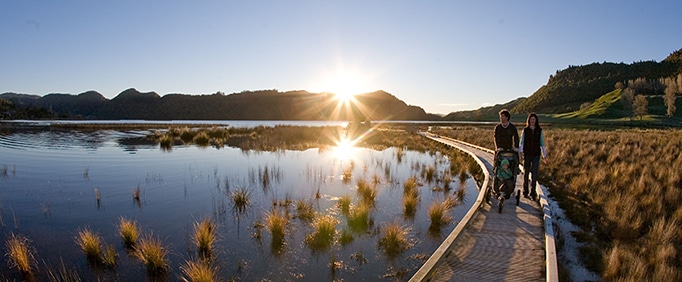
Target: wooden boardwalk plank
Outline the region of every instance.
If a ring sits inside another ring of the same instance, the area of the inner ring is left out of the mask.
[[[447,255],[436,267],[430,278],[431,281],[545,281],[545,253],[543,213],[538,203],[522,197],[519,207],[515,205],[515,199],[506,200],[502,214],[497,213],[497,201],[493,199],[493,207],[487,204],[483,204],[477,215],[459,238],[448,251]],[[484,151],[475,152],[483,161],[491,172],[493,155]],[[522,189],[523,175],[518,175],[516,185],[517,190]]]

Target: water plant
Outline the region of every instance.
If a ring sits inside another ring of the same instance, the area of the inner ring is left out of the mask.
[[[300,199],[296,201],[296,215],[295,217],[305,221],[310,221],[316,218],[316,212],[313,207],[312,203],[302,199]]]
[[[182,281],[191,282],[209,282],[218,281],[218,269],[207,262],[202,260],[197,261],[187,261],[179,267],[183,274]]]
[[[98,264],[102,262],[102,240],[100,236],[87,227],[82,229],[78,230],[75,240],[77,244],[85,254],[88,261],[95,264]]]
[[[372,185],[367,181],[364,179],[358,179],[357,184],[357,193],[359,196],[362,202],[370,205],[374,205],[377,193],[376,187]]]
[[[194,234],[192,239],[194,243],[197,247],[200,258],[210,258],[213,252],[213,245],[216,241],[217,227],[215,223],[213,223],[208,217],[199,222],[195,222],[194,227]]]
[[[167,261],[166,257],[169,251],[162,245],[161,240],[151,234],[146,234],[141,236],[134,250],[134,256],[138,258],[146,267],[148,274],[155,275],[164,275],[167,271]]]
[[[265,221],[270,232],[271,233],[273,242],[283,242],[285,235],[285,229],[288,219],[285,213],[278,209],[273,209],[265,214]]]
[[[6,255],[8,259],[9,266],[12,268],[16,268],[24,277],[32,277],[35,264],[34,252],[30,244],[30,240],[24,236],[11,233],[5,244],[7,250]]]
[[[202,131],[200,131],[196,133],[192,139],[193,142],[198,146],[200,146],[205,147],[209,145],[211,139],[206,132]]]
[[[233,191],[230,195],[233,204],[233,208],[236,212],[241,213],[245,212],[248,207],[250,202],[251,192],[252,191],[245,189],[247,188],[238,188]]]
[[[337,203],[337,204],[341,209],[342,213],[347,214],[345,215],[349,214],[350,210],[351,200],[351,196],[346,194],[338,198]]]
[[[381,235],[378,241],[378,246],[388,257],[392,259],[396,257],[404,251],[410,246],[410,242],[408,241],[408,237],[409,229],[402,227],[398,222],[394,222],[383,225],[381,229]]]
[[[419,196],[418,193],[415,193],[418,190],[412,190],[415,191],[415,192],[407,194],[403,196],[403,207],[404,207],[403,211],[405,216],[408,217],[413,217],[415,214],[419,200]]]
[[[137,241],[139,233],[137,223],[138,222],[127,219],[123,217],[119,217],[118,232],[125,246],[130,249],[134,247]]]
[[[366,203],[360,203],[358,206],[350,210],[347,219],[348,224],[351,229],[356,232],[363,232],[367,230],[373,223],[373,221],[370,216],[371,206]]]
[[[428,210],[428,214],[431,222],[429,228],[431,231],[438,230],[443,226],[451,221],[451,217],[448,213],[448,207],[445,202],[441,203],[435,202],[431,204]]]
[[[336,231],[336,225],[338,224],[338,220],[334,217],[330,215],[326,215],[324,216],[318,217],[313,221],[312,225],[314,229],[313,233],[309,234],[305,239],[306,244],[313,250],[324,250],[328,248],[333,244]]]

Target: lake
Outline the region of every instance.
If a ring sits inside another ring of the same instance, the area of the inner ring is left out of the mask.
[[[87,281],[146,281],[148,277],[144,265],[127,250],[117,233],[117,225],[120,217],[137,221],[142,233],[151,234],[160,239],[168,250],[168,274],[160,280],[176,281],[181,277],[180,265],[196,257],[196,249],[191,240],[194,223],[209,217],[219,227],[213,262],[221,280],[300,280],[307,281],[346,280],[407,280],[439,245],[476,199],[478,190],[471,176],[454,176],[445,191],[441,179],[451,167],[450,160],[438,152],[423,153],[395,147],[379,150],[341,145],[331,148],[316,148],[304,150],[254,151],[225,146],[220,148],[189,145],[173,146],[172,150],[162,150],[158,144],[147,138],[150,130],[50,130],[43,128],[0,129],[0,221],[4,241],[12,234],[20,234],[30,239],[37,261],[36,278],[44,281],[48,272],[57,273],[61,267]],[[338,220],[336,239],[329,248],[317,249],[306,244],[305,238],[314,231],[309,221],[295,217],[297,202],[310,204],[319,215],[330,215]],[[108,245],[113,245],[119,257],[114,270],[90,265],[73,238],[84,227],[99,233]],[[377,195],[371,209],[369,226],[363,229],[352,228],[337,202],[341,196],[351,196],[353,206],[359,205],[358,180],[374,184]],[[384,225],[396,223],[405,228],[411,246],[396,256],[387,255],[378,245]],[[454,220],[435,232],[429,231],[430,221],[427,211],[432,202],[441,202],[453,196],[459,188],[465,191],[460,204],[448,210]],[[268,228],[260,228],[266,213],[274,209],[285,210],[290,215],[283,244],[275,247]],[[403,204],[403,184],[411,177],[418,178],[420,199],[414,216],[405,216]],[[250,205],[242,212],[235,209],[230,195],[237,190],[249,191]],[[19,272],[2,262],[0,267],[1,279],[21,279]],[[352,241],[340,243],[337,235],[345,232],[352,235]],[[139,202],[131,196],[138,187],[140,192]],[[432,179],[424,172],[430,169],[438,175]]]

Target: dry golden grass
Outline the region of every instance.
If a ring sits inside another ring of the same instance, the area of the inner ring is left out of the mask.
[[[334,239],[336,234],[336,225],[338,224],[338,220],[334,217],[330,215],[326,215],[318,217],[314,220],[312,224],[314,231],[305,238],[305,243],[313,250],[324,250],[330,247],[334,243]]]
[[[146,266],[148,273],[153,274],[164,274],[167,270],[167,261],[166,257],[168,254],[168,250],[164,248],[160,240],[151,234],[146,234],[141,237],[135,247],[134,255]]]
[[[342,213],[347,215],[350,211],[351,199],[350,195],[346,195],[339,197],[339,198],[337,202],[338,205],[341,209]]]
[[[609,131],[544,129],[548,152],[548,159],[540,165],[540,182],[549,187],[551,196],[557,200],[571,221],[583,229],[581,236],[584,246],[580,248],[582,258],[588,268],[601,274],[604,279],[614,281],[661,281],[653,277],[666,277],[665,282],[682,279],[679,256],[682,252],[682,178],[679,169],[682,165],[682,133],[678,130],[621,130]],[[463,128],[456,130],[445,130],[437,133],[489,148],[492,148],[492,127],[488,129]]]
[[[272,236],[272,240],[276,242],[283,242],[285,235],[286,226],[288,222],[288,218],[286,214],[278,209],[274,209],[267,213],[266,212],[265,221],[267,226],[270,231]]]
[[[79,230],[75,239],[77,244],[85,254],[89,262],[98,263],[102,262],[102,240],[100,236],[92,231],[86,227],[86,228]]]
[[[16,235],[12,232],[10,236],[6,241],[5,245],[7,250],[6,255],[8,259],[9,266],[16,269],[25,276],[30,276],[33,272],[35,264],[35,260],[32,248],[31,248],[29,239],[21,235]]]
[[[412,245],[410,243],[408,240],[409,229],[402,227],[398,222],[394,222],[384,225],[381,229],[381,236],[378,241],[378,246],[391,259],[396,257]]]
[[[210,258],[213,252],[213,244],[215,243],[217,234],[217,226],[208,217],[199,222],[194,222],[194,234],[192,239],[197,248],[200,258]]]
[[[124,245],[128,248],[132,248],[136,243],[138,238],[139,232],[137,222],[127,219],[123,217],[119,217],[118,232],[123,241]]]
[[[209,282],[218,281],[218,269],[204,261],[187,261],[179,267],[183,274],[182,281],[191,282]]]

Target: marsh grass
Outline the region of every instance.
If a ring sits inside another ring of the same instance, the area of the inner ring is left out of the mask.
[[[351,203],[351,196],[349,195],[344,195],[340,197],[339,196],[337,203],[341,210],[344,215],[348,215],[350,211]]]
[[[386,254],[388,258],[393,259],[409,248],[411,244],[408,240],[409,229],[403,227],[397,222],[393,222],[382,226],[381,231],[381,235],[378,241],[378,247]]]
[[[135,247],[134,255],[144,264],[147,270],[148,274],[153,275],[151,276],[164,275],[168,269],[167,259],[168,251],[161,242],[161,240],[151,234],[142,235]]]
[[[334,242],[335,237],[336,233],[336,225],[338,224],[338,220],[334,217],[330,215],[326,215],[324,216],[318,217],[312,222],[312,226],[314,230],[312,233],[305,237],[305,241],[309,248],[315,251],[319,251],[328,249]]]
[[[136,221],[130,220],[123,217],[119,217],[118,232],[126,248],[131,249],[134,247],[137,241],[139,234],[138,226]]]
[[[5,243],[6,249],[6,256],[8,259],[9,266],[16,269],[24,276],[32,277],[35,264],[34,252],[30,244],[30,240],[24,236],[11,233]]]
[[[212,257],[213,251],[213,244],[215,243],[217,234],[217,228],[216,224],[207,217],[201,221],[194,223],[194,233],[192,239],[197,248],[198,252],[200,258],[209,259]]]
[[[350,210],[347,220],[349,226],[353,231],[358,232],[363,232],[367,230],[373,224],[373,220],[370,216],[371,206],[366,203],[360,203],[358,206]]]
[[[238,188],[233,191],[230,195],[230,197],[232,201],[233,210],[239,213],[244,213],[247,209],[250,203],[251,193],[251,191],[246,189],[247,188]]]
[[[344,246],[354,241],[355,238],[350,230],[344,228],[341,232],[339,239],[339,243],[343,246]]]
[[[304,221],[311,221],[315,218],[317,213],[316,212],[313,207],[313,204],[305,200],[301,199],[300,199],[296,201],[296,214],[295,218],[298,218]]]
[[[438,230],[439,232],[441,227],[442,227],[451,221],[451,217],[448,212],[448,206],[447,202],[437,203],[439,202],[435,202],[431,204],[428,210],[429,220],[430,218],[430,223],[429,230],[433,231]]]
[[[361,201],[369,205],[374,205],[376,200],[377,192],[376,186],[372,185],[367,181],[364,179],[359,179],[357,182],[357,193]]]
[[[268,228],[270,232],[272,237],[272,241],[275,242],[283,243],[285,236],[286,226],[288,222],[288,218],[284,212],[279,209],[274,209],[266,213],[265,217],[265,221]]]
[[[198,132],[197,132],[192,139],[192,140],[197,146],[204,147],[210,145],[211,139],[206,132],[202,131]]]
[[[186,261],[182,266],[181,264],[180,269],[183,274],[182,281],[191,282],[209,282],[218,281],[218,270],[216,266],[211,266],[208,262],[200,260],[201,261]]]
[[[415,213],[416,213],[417,207],[419,200],[419,196],[417,192],[417,190],[413,190],[414,192],[406,194],[403,197],[403,210],[404,216],[409,217],[414,217]]]
[[[92,231],[88,227],[78,230],[75,240],[77,244],[85,254],[88,261],[95,264],[99,264],[103,262],[102,245],[102,240],[100,236]]]

